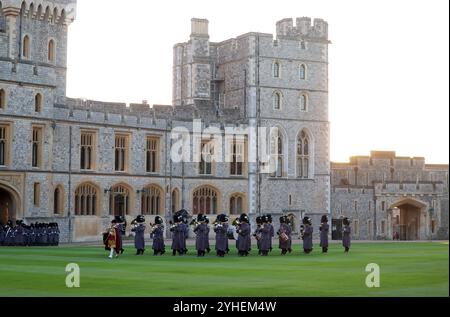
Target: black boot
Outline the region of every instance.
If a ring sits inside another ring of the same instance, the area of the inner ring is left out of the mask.
[[[175,250],[174,249],[172,253],[174,253],[171,255],[175,256],[177,251]]]
[[[323,247],[322,249],[322,253],[327,253],[328,249],[327,247]]]
[[[160,250],[160,254],[162,255],[167,251],[164,250]]]
[[[286,249],[282,249],[281,255],[286,255],[287,251]]]

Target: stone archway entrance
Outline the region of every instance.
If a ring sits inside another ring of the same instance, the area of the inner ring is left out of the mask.
[[[5,224],[6,224],[8,220],[12,220],[14,223],[16,220],[16,211],[17,205],[14,196],[10,191],[5,188],[0,186],[0,223]]]
[[[391,210],[393,210],[392,215],[392,223],[394,238],[396,235],[399,240],[417,240],[421,239],[420,235],[421,227],[422,226],[426,225],[421,222],[421,212],[426,206],[425,204],[416,200],[410,199],[406,199],[392,205]]]

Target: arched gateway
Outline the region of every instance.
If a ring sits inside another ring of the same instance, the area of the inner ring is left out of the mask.
[[[398,238],[401,240],[417,240],[421,239],[421,232],[426,224],[422,216],[423,213],[426,209],[427,205],[424,203],[415,199],[409,198],[405,198],[395,203],[391,206],[390,210],[392,210],[392,218],[393,232],[398,234]]]
[[[20,198],[17,192],[12,188],[7,185],[0,183],[0,222],[4,224],[9,220],[15,221],[21,217],[18,215],[20,208]]]

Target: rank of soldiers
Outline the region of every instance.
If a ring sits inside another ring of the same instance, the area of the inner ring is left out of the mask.
[[[59,246],[59,241],[60,231],[57,223],[33,223],[27,226],[22,220],[18,220],[14,223],[11,219],[6,225],[0,224],[0,246]]]
[[[235,245],[239,256],[244,257],[250,254],[253,236],[256,240],[259,255],[266,256],[273,250],[272,242],[276,232],[282,256],[292,252],[292,220],[287,216],[281,216],[279,229],[275,232],[271,215],[260,216],[256,218],[256,229],[252,231],[249,217],[244,213],[229,224],[230,218],[224,214],[219,214],[211,225],[215,234],[215,249],[217,257],[223,257],[230,252],[229,240],[235,240]],[[189,213],[185,210],[180,210],[173,215],[173,221],[169,222],[172,239],[171,249],[173,256],[182,256],[188,252],[186,241],[191,227],[196,236],[195,247],[198,257],[202,257],[211,252],[210,243],[210,230],[209,219],[206,215],[200,214],[195,217],[189,222]],[[111,227],[103,233],[103,240],[106,250],[110,251],[109,258],[117,257],[123,253],[122,242],[122,237],[125,233],[126,222],[124,217],[118,216],[111,222]],[[152,241],[153,256],[162,255],[166,252],[165,248],[164,233],[165,229],[163,220],[160,216],[156,216],[154,225],[150,223],[150,237]],[[143,255],[145,250],[145,234],[146,228],[145,217],[141,215],[131,222],[131,230],[134,234],[134,242],[136,250],[136,255]],[[302,221],[300,236],[303,241],[303,248],[305,255],[313,252],[313,226],[311,218],[305,216]],[[329,231],[328,218],[325,214],[321,219],[320,232],[320,245],[323,254],[328,252],[328,239]],[[351,231],[349,218],[343,218],[343,245],[347,254],[349,252]]]

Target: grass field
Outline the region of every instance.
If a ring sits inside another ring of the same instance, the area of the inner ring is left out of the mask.
[[[106,259],[107,253],[99,247],[19,248],[0,248],[0,297],[9,296],[173,296],[212,296],[216,297],[239,296],[272,296],[277,297],[300,296],[449,296],[449,243],[369,243],[353,244],[350,254],[344,255],[341,245],[332,245],[328,255],[321,254],[317,249],[310,255],[300,254],[300,247],[296,246],[294,253],[283,257],[279,256],[279,251],[275,250],[269,257],[257,257],[254,250],[251,257],[238,258],[234,250],[225,258],[217,258],[212,254],[204,258],[197,258],[191,249],[189,255],[182,257],[173,257],[167,254],[162,257],[154,257],[148,253],[142,257],[134,256],[134,248],[128,247],[121,258],[112,260]],[[365,281],[367,274],[364,269],[368,263],[378,263],[381,271],[381,288],[366,288]],[[81,287],[68,289],[65,285],[66,273],[65,268],[68,263],[76,263],[80,266]]]

